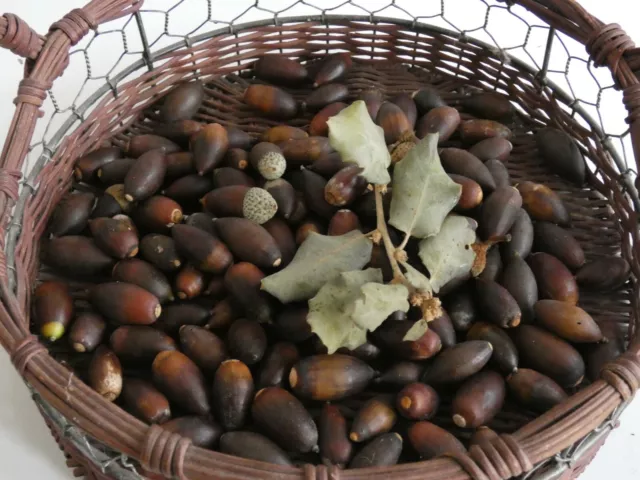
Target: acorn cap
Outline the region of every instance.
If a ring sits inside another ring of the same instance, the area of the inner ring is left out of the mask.
[[[245,195],[243,202],[243,216],[247,219],[259,224],[262,224],[273,218],[277,211],[278,207],[276,201],[270,193],[261,188],[254,187],[249,189]]]
[[[272,151],[263,155],[258,161],[257,168],[260,174],[267,180],[274,180],[281,177],[285,172],[287,165],[285,158],[280,152]]]

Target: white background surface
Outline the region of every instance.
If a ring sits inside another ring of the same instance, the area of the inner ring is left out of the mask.
[[[5,352],[0,351],[0,451],[0,480],[27,479],[65,480],[72,479],[71,471],[67,469],[63,458],[32,401],[27,390],[11,365]],[[599,480],[603,479],[630,480],[640,478],[640,400],[636,400],[621,417],[621,427],[611,434],[606,444],[580,480]],[[63,0],[55,1],[35,0],[3,1],[2,10],[17,14],[28,22],[37,32],[46,32],[50,24],[72,9],[86,4],[84,0]],[[607,23],[618,22],[639,45],[640,43],[640,6],[635,0],[582,0],[583,7]],[[5,51],[0,51],[0,63],[2,70],[0,77],[0,139],[4,139],[14,111],[12,101],[15,96],[18,83],[22,76],[23,65],[15,56]],[[145,7],[151,9],[157,0],[147,0]],[[281,1],[273,4],[289,5],[291,1]],[[428,3],[436,3],[436,0],[419,0]],[[224,1],[219,8],[233,3]],[[221,5],[214,0],[214,6]]]

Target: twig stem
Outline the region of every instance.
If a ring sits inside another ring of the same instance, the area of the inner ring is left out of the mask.
[[[382,193],[384,187],[376,184],[374,191],[376,207],[377,229],[380,233],[382,237],[386,253],[392,269],[394,281],[399,281],[406,284],[406,280],[400,268],[395,256],[396,249],[391,240],[389,234],[384,216],[384,211]]]

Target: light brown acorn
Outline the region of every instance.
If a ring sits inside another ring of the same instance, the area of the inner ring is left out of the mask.
[[[564,264],[554,256],[542,252],[533,254],[528,257],[529,265],[536,279],[538,287],[539,297],[544,298],[562,301],[574,305],[578,304],[579,294],[579,289],[575,279],[572,274]]]
[[[130,168],[124,180],[124,198],[129,202],[140,201],[150,197],[156,193],[161,187],[165,177],[166,171],[166,162],[165,160],[166,150],[159,148],[143,153]]]
[[[46,242],[44,248],[44,263],[60,271],[76,275],[93,275],[106,272],[113,266],[114,260],[100,249],[92,238],[81,236],[71,236],[66,236],[53,238]]]
[[[253,137],[242,129],[235,127],[230,126],[226,128],[229,145],[229,149],[238,148],[246,150],[251,148],[255,141]]]
[[[310,326],[307,321],[307,318],[309,310],[306,304],[302,305],[289,304],[276,316],[274,324],[277,332],[285,340],[295,343],[300,343],[312,337],[313,333]]]
[[[193,445],[198,447],[210,449],[216,448],[223,432],[222,427],[208,417],[204,417],[192,415],[187,415],[170,420],[162,425],[163,429],[181,436],[190,439]]]
[[[250,187],[255,187],[255,181],[241,170],[230,167],[222,167],[214,170],[213,173],[213,183],[215,188],[219,188],[227,186],[238,185],[244,185]]]
[[[262,56],[253,66],[253,70],[257,78],[277,84],[292,85],[298,84],[306,80],[308,74],[306,68],[296,61],[281,55],[276,55],[272,54]]]
[[[457,391],[452,402],[453,421],[460,428],[475,428],[488,423],[496,416],[503,406],[506,394],[505,382],[501,374],[488,370],[474,375],[464,382]]]
[[[248,87],[244,94],[244,102],[267,117],[281,120],[293,118],[298,113],[298,106],[294,98],[288,93],[276,87],[267,85],[253,84]]]
[[[486,166],[476,157],[465,150],[454,148],[446,148],[441,151],[440,156],[443,167],[447,173],[462,175],[475,181],[487,192],[493,191],[496,187],[495,181]]]
[[[446,104],[435,89],[431,87],[425,87],[412,93],[412,97],[418,109],[421,114],[426,114],[432,109],[439,107],[446,106]]]
[[[352,231],[361,229],[361,225],[358,216],[350,210],[346,209],[341,209],[336,212],[330,220],[327,232],[328,236],[340,236]]]
[[[381,90],[375,89],[364,90],[358,97],[358,99],[364,101],[365,103],[371,119],[375,121],[380,107],[384,100]]]
[[[151,362],[161,351],[169,351],[177,349],[175,342],[171,337],[161,331],[151,327],[139,325],[127,325],[116,328],[111,335],[109,340],[109,344],[112,350],[123,360],[135,363],[140,362]]]
[[[54,210],[48,225],[48,232],[51,236],[58,237],[66,235],[73,235],[80,234],[86,227],[96,200],[95,194],[87,192],[75,192],[64,197]]]
[[[274,180],[281,177],[284,173],[287,167],[287,162],[279,146],[275,144],[267,142],[261,142],[253,146],[249,154],[249,160],[252,166],[267,180]]]
[[[265,228],[247,219],[230,217],[228,218],[220,218],[216,220],[214,225],[217,233],[222,240],[226,244],[237,259],[251,263],[261,268],[271,268],[280,266],[282,262],[282,254],[275,240]]]
[[[590,315],[579,307],[555,300],[539,300],[534,307],[536,322],[560,337],[572,343],[594,343],[602,341],[603,335],[598,325]]]
[[[320,63],[312,76],[314,88],[337,80],[345,76],[352,66],[351,54],[347,52],[341,52],[328,55],[320,61]]]
[[[413,126],[401,108],[395,104],[390,102],[384,102],[380,107],[376,119],[376,123],[383,129],[385,136],[385,140],[388,145],[395,143],[405,136],[413,132]]]
[[[495,325],[483,322],[477,322],[471,328],[467,334],[467,340],[482,340],[490,342],[493,350],[489,365],[492,365],[504,373],[509,374],[517,370],[519,359],[518,352],[513,342],[505,330]]]
[[[175,335],[181,326],[186,325],[195,325],[202,326],[207,322],[212,310],[207,306],[192,302],[185,302],[183,303],[173,303],[165,306],[161,315],[154,327],[171,335]]]
[[[233,260],[233,256],[225,244],[212,235],[195,227],[181,224],[174,226],[171,231],[178,252],[190,260],[198,269],[208,273],[218,274],[224,272],[231,264]]]
[[[467,331],[473,323],[477,320],[478,316],[474,300],[473,291],[469,288],[462,288],[454,291],[443,298],[443,305],[451,320],[456,331]]]
[[[224,433],[220,438],[220,452],[243,458],[279,465],[292,466],[293,464],[287,453],[276,444],[266,437],[258,433],[247,431],[236,431]]]
[[[495,159],[491,159],[487,161],[486,160],[485,165],[491,174],[494,179],[497,188],[506,187],[511,187],[511,180],[510,175],[507,168],[502,161]]]
[[[262,186],[274,199],[277,205],[277,215],[281,216],[286,219],[290,218],[296,208],[297,202],[296,192],[293,186],[286,180],[282,178],[268,181]]]
[[[118,215],[113,218],[101,217],[90,220],[89,226],[94,239],[97,245],[106,253],[118,259],[130,258],[136,256],[139,250],[139,240],[137,231],[132,226],[131,220],[127,217],[123,215]]]
[[[318,431],[314,420],[301,402],[288,391],[278,387],[266,387],[257,392],[251,407],[251,412],[253,420],[264,432],[285,450],[303,453],[318,450]]]
[[[528,181],[524,181],[517,185],[523,200],[523,206],[532,219],[540,221],[545,221],[557,224],[561,226],[568,226],[570,222],[570,216],[561,198],[552,190],[548,187],[544,185]]]
[[[348,104],[338,101],[329,104],[316,113],[310,123],[309,132],[311,136],[328,136],[329,131],[327,123],[329,118],[336,115],[346,108]]]
[[[348,86],[338,83],[330,83],[319,87],[314,90],[307,96],[302,105],[303,108],[311,111],[318,111],[330,104],[337,102],[341,102],[347,98],[349,94]]]
[[[282,263],[278,266],[282,268],[288,265],[295,255],[297,248],[294,235],[289,225],[282,219],[275,217],[261,225],[271,236],[275,241],[281,254]]]
[[[163,100],[160,113],[162,118],[165,123],[173,122],[181,120],[191,119],[197,112],[204,98],[204,86],[200,80],[193,81],[182,83],[170,91]]]
[[[180,345],[184,353],[200,367],[205,374],[212,376],[220,365],[224,361],[228,358],[228,353],[224,342],[218,336],[204,328],[194,325],[183,325],[179,330],[179,335]]]
[[[125,282],[137,285],[154,294],[162,304],[174,300],[170,283],[164,274],[150,263],[137,258],[130,258],[118,262],[114,267],[112,271],[112,279],[116,281]]]
[[[287,163],[288,167],[292,169],[310,165],[323,156],[332,153],[333,151],[328,138],[319,136],[311,136],[313,137],[295,138],[281,144],[282,151]]]
[[[154,133],[169,139],[181,145],[187,142],[189,137],[199,132],[204,125],[198,121],[190,119],[184,119],[182,120],[178,120],[166,123],[155,123],[152,128]]]
[[[449,174],[449,177],[455,182],[462,187],[462,191],[456,207],[457,211],[465,211],[473,209],[477,207],[482,203],[483,197],[483,192],[481,186],[475,181],[461,175],[453,174]]]
[[[176,296],[182,300],[195,298],[202,294],[206,284],[206,277],[203,273],[191,265],[186,265],[178,272],[174,280]]]
[[[331,205],[341,207],[351,204],[363,193],[366,187],[366,180],[360,175],[364,170],[355,164],[346,167],[335,174],[326,184],[324,188],[324,199]]]
[[[305,130],[287,125],[277,125],[266,130],[260,137],[260,141],[272,143],[278,145],[280,145],[290,140],[310,137],[309,135]]]
[[[509,97],[496,92],[482,92],[463,98],[460,103],[464,108],[476,116],[492,120],[509,122],[513,120],[514,108],[510,102]]]
[[[509,186],[497,188],[483,203],[479,221],[479,226],[480,234],[484,239],[489,241],[498,239],[507,234],[514,224],[517,215],[522,205],[522,198],[518,190]]]
[[[267,337],[264,329],[261,324],[254,320],[249,320],[242,318],[238,318],[232,323],[228,331],[226,341],[231,357],[235,358],[250,366],[256,364],[262,360],[267,348]]]
[[[94,351],[102,342],[106,328],[106,322],[101,316],[91,312],[83,312],[76,317],[69,332],[69,341],[73,349],[77,352],[82,353]]]
[[[494,159],[502,161],[506,160],[509,156],[513,146],[507,139],[500,137],[493,137],[481,141],[472,146],[468,151],[473,154],[482,161],[488,161]]]
[[[110,350],[106,346],[101,346],[96,349],[89,365],[87,374],[88,384],[99,394],[108,401],[113,402],[119,397],[122,391],[123,381],[122,368],[118,357]]]
[[[238,430],[245,424],[253,398],[254,388],[254,382],[249,368],[238,359],[225,360],[216,371],[213,384],[212,395],[214,414],[225,430]]]
[[[207,393],[207,388],[202,373],[193,361],[181,352],[175,351],[164,351],[158,354],[152,363],[152,374],[154,385],[173,402],[188,412],[198,415],[207,415],[211,410]]]
[[[504,125],[498,122],[490,120],[485,120],[473,119],[465,121],[460,124],[459,130],[462,141],[467,144],[472,145],[486,139],[496,137],[500,137],[508,140],[512,137],[512,133],[510,129]]]
[[[263,272],[253,264],[246,262],[240,262],[231,266],[227,271],[224,278],[225,287],[234,306],[249,320],[255,320],[261,323],[270,323],[273,315],[273,309],[267,297],[260,289],[262,280],[265,276]]]
[[[248,159],[248,153],[246,150],[239,148],[232,148],[230,146],[221,163],[221,166],[232,168],[243,171],[247,168],[249,164]]]
[[[439,133],[438,144],[445,142],[451,138],[458,128],[461,120],[459,112],[454,108],[446,106],[441,106],[431,110],[420,119],[416,126],[416,136],[421,139],[425,137],[428,133]]]
[[[215,234],[215,228],[213,224],[215,220],[214,216],[207,212],[197,212],[187,216],[184,223],[187,225],[193,226],[213,235]]]
[[[327,401],[338,400],[357,393],[365,389],[376,373],[368,364],[354,357],[340,354],[332,355],[318,355],[307,357],[299,361],[291,370],[289,377],[289,383],[293,391],[301,397],[314,400]]]
[[[319,220],[315,218],[309,218],[297,227],[295,236],[295,240],[298,245],[301,245],[308,237],[312,232],[322,234],[326,231],[324,223]]]
[[[90,289],[89,300],[94,308],[107,319],[117,324],[149,325],[155,322],[162,311],[158,298],[146,290],[134,284],[115,282],[108,282],[95,285]]]
[[[122,399],[126,410],[133,415],[149,424],[161,424],[167,421],[171,418],[171,412],[168,399],[149,382],[135,378],[127,377],[123,382]]]
[[[156,234],[147,234],[140,241],[140,254],[142,258],[164,272],[172,272],[178,270],[182,264],[182,260],[178,254],[174,240],[166,235]]]
[[[591,290],[610,291],[618,288],[628,281],[631,271],[629,263],[624,258],[616,256],[602,256],[584,265],[576,274],[576,280],[580,287]]]
[[[516,255],[525,260],[530,253],[532,248],[534,231],[531,219],[525,209],[520,209],[516,217],[516,219],[509,233],[511,240],[500,245],[500,250],[506,261]]]
[[[521,311],[519,305],[507,289],[496,282],[487,280],[482,280],[478,279],[476,282],[476,297],[480,312],[487,320],[503,328],[517,327],[521,321]]]
[[[443,308],[443,312],[441,316],[429,322],[429,328],[435,332],[441,340],[442,348],[447,348],[451,347],[457,343],[456,334],[452,321],[447,312]]]
[[[413,447],[419,454],[421,458],[427,460],[446,455],[466,454],[466,450],[462,443],[451,433],[432,423],[425,421],[421,421],[413,424],[409,427],[407,434],[410,442]]]
[[[117,147],[103,147],[88,153],[78,159],[75,164],[74,169],[74,177],[79,182],[90,182],[94,179],[99,168],[113,161],[122,157],[122,151]]]
[[[551,127],[547,127],[537,131],[536,135],[536,143],[541,156],[552,171],[556,173],[563,178],[570,181],[576,185],[581,186],[585,183],[587,171],[585,161],[577,144],[568,134],[556,128]]]
[[[544,252],[554,256],[566,265],[570,269],[575,270],[581,267],[585,262],[585,254],[579,242],[566,230],[558,226],[548,222],[537,222],[534,229],[534,249],[538,252]]]
[[[175,224],[181,222],[183,217],[182,207],[174,200],[165,196],[155,195],[146,200],[133,211],[132,215],[137,225],[148,232],[153,232],[164,233]]]
[[[538,287],[535,275],[525,260],[518,256],[514,256],[507,262],[501,276],[500,283],[512,296],[519,305],[522,316],[522,320],[526,323],[530,323],[533,319],[533,308],[538,299]]]
[[[407,360],[426,360],[436,355],[442,348],[441,340],[435,332],[429,329],[417,340],[409,341],[403,341],[404,337],[414,325],[415,322],[408,320],[400,320],[402,321],[385,322],[374,332],[372,337],[374,342],[384,350],[388,351],[400,358]]]
[[[210,172],[220,164],[226,153],[229,146],[229,142],[226,129],[221,125],[217,123],[206,124],[190,141],[190,147],[193,154],[193,159],[196,170],[199,175],[203,175]]]
[[[373,383],[382,387],[402,388],[406,385],[413,383],[418,382],[423,368],[419,363],[404,361],[393,364],[374,379]]]
[[[195,203],[214,188],[212,178],[208,176],[202,176],[195,174],[189,174],[175,180],[165,189],[162,192],[163,195],[173,199],[182,205]]]
[[[38,331],[43,337],[52,342],[58,340],[63,336],[73,317],[74,311],[73,299],[66,284],[56,281],[47,281],[40,284],[34,291],[33,306],[33,313],[38,326]]]
[[[400,434],[392,432],[377,436],[355,454],[352,460],[349,464],[349,469],[354,469],[372,467],[383,467],[396,465],[402,452],[403,440]]]
[[[422,377],[422,381],[427,384],[436,383],[440,384],[451,383],[455,383],[463,380],[480,371],[487,363],[491,357],[493,350],[491,343],[487,341],[473,340],[470,340],[460,343],[440,353],[427,367]]]
[[[338,406],[327,403],[323,405],[318,423],[319,439],[319,452],[323,461],[343,467],[347,465],[353,453],[353,446],[348,436],[347,421]]]
[[[381,397],[374,397],[366,402],[358,411],[352,423],[349,437],[352,442],[365,442],[378,435],[390,431],[395,425],[397,418],[395,411],[392,404],[388,399]]]
[[[534,370],[522,368],[507,378],[507,384],[511,395],[521,404],[532,410],[543,413],[565,400],[568,396],[562,387],[552,379]]]
[[[257,388],[263,388],[269,386],[274,386],[281,387],[285,386],[288,380],[287,377],[291,367],[298,361],[300,357],[298,349],[293,343],[287,342],[278,342],[270,349],[261,365],[258,377]]]
[[[426,420],[434,416],[439,406],[440,401],[436,390],[426,384],[418,382],[413,382],[403,387],[396,397],[396,408],[401,415],[410,420]]]

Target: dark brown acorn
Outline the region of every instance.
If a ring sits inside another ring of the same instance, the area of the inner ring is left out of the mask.
[[[112,271],[112,276],[113,280],[134,284],[139,286],[150,292],[157,297],[160,303],[165,303],[174,299],[170,283],[164,274],[151,264],[142,260],[135,258],[122,260],[115,265]]]
[[[305,241],[312,232],[315,233],[324,234],[326,230],[325,225],[318,220],[313,218],[309,218],[303,223],[299,225],[296,231],[295,238],[297,244],[300,245]]]
[[[327,55],[321,62],[318,69],[312,77],[314,82],[313,83],[314,88],[337,80],[346,75],[352,65],[351,53],[347,52],[338,53]]]
[[[170,184],[162,193],[164,195],[175,200],[181,204],[191,204],[195,203],[214,188],[212,179],[208,176],[202,176],[195,174],[189,174],[177,179]]]
[[[311,136],[328,136],[329,131],[327,123],[329,118],[336,115],[346,108],[348,104],[339,101],[331,103],[322,108],[313,118],[310,123],[309,132]]]
[[[201,327],[194,325],[185,325],[179,328],[180,345],[184,353],[195,362],[196,365],[207,375],[213,376],[218,368],[228,357],[227,349],[223,341],[215,334]]]
[[[193,226],[213,235],[215,234],[215,229],[214,225],[215,217],[207,212],[197,212],[187,216],[184,223],[187,225]]]
[[[298,306],[291,304],[285,307],[277,316],[275,320],[275,326],[278,333],[284,339],[294,343],[300,343],[312,337],[313,333],[307,319],[309,310],[306,304]]]
[[[302,172],[303,184],[303,190],[305,203],[311,211],[325,218],[330,219],[337,210],[335,206],[329,203],[325,198],[325,189],[328,182],[320,175],[303,168]]]
[[[182,300],[194,298],[202,294],[206,283],[206,278],[204,274],[191,265],[185,265],[177,274],[174,280],[175,289],[177,297]]]
[[[298,84],[304,81],[307,77],[307,71],[305,67],[296,61],[281,55],[264,55],[253,65],[253,70],[257,78],[277,84],[292,85]]]
[[[234,321],[231,325],[227,334],[226,343],[229,349],[230,356],[237,359],[250,366],[256,364],[262,360],[267,348],[267,339],[266,334],[262,326],[257,321],[241,318]]]
[[[534,310],[537,323],[564,339],[573,343],[595,343],[603,340],[603,335],[598,325],[589,314],[579,307],[555,300],[540,300],[535,305]]]
[[[532,219],[554,223],[563,226],[568,226],[570,222],[570,217],[565,205],[559,196],[547,186],[527,181],[517,185],[523,200],[523,206]]]
[[[64,272],[75,275],[93,275],[103,273],[109,270],[115,261],[100,249],[91,238],[83,236],[65,236],[50,239],[45,245],[45,254],[44,263],[51,267]]]
[[[263,187],[275,200],[278,207],[277,214],[280,215],[286,219],[290,218],[296,206],[296,192],[292,185],[285,179],[280,178],[266,182]]]
[[[207,415],[211,410],[209,402],[205,380],[202,373],[194,362],[181,352],[175,351],[164,351],[158,354],[154,360],[152,366],[153,381],[157,388],[161,391],[173,402],[188,412],[198,415]]]
[[[509,233],[511,237],[511,241],[502,243],[500,248],[506,263],[510,257],[517,255],[523,259],[527,258],[532,248],[534,231],[531,219],[525,209],[520,209],[517,215],[514,223]]]
[[[220,164],[226,153],[229,146],[229,142],[226,129],[221,125],[217,123],[206,124],[190,141],[190,146],[193,153],[193,159],[196,170],[199,175],[203,175],[210,172]]]
[[[435,332],[441,340],[442,348],[449,348],[456,344],[456,333],[452,322],[447,312],[443,310],[443,313],[437,318],[429,322],[429,328]]]
[[[245,196],[251,187],[243,185],[234,185],[215,189],[211,191],[204,196],[201,201],[205,209],[217,217],[243,217],[243,207]]]
[[[106,322],[101,316],[91,312],[85,312],[78,315],[74,321],[69,332],[69,341],[73,349],[77,352],[82,353],[94,351],[102,342],[106,328]]]
[[[288,168],[297,168],[301,166],[306,166],[311,164],[323,156],[332,153],[333,151],[328,138],[319,136],[312,136],[314,137],[295,138],[281,144],[283,154],[287,162]]]
[[[248,87],[244,94],[244,102],[267,117],[277,119],[289,119],[295,117],[298,111],[298,106],[295,99],[288,93],[278,88],[272,86],[266,85],[253,84]]]
[[[48,232],[51,236],[58,237],[66,235],[73,235],[80,234],[86,227],[96,200],[95,194],[87,192],[75,192],[64,197],[54,210],[51,217],[48,227]]]
[[[556,128],[551,127],[547,127],[539,130],[536,134],[536,143],[539,151],[542,157],[551,170],[563,178],[579,186],[584,185],[586,178],[586,164],[581,152],[576,142],[568,135],[564,132]]]
[[[247,219],[230,217],[228,218],[220,218],[216,220],[214,225],[217,233],[225,244],[229,246],[234,256],[241,261],[249,262],[261,268],[271,268],[280,266],[282,262],[282,254],[275,240],[265,228]]]
[[[484,371],[473,376],[463,383],[454,396],[452,406],[453,421],[459,428],[475,428],[489,423],[502,408],[506,394],[505,382],[501,375],[492,371]]]
[[[536,370],[552,378],[564,387],[573,387],[581,383],[584,377],[585,371],[584,361],[578,351],[567,342],[548,332],[532,325],[523,325],[513,330],[512,337],[520,355],[522,365]]]
[[[102,217],[93,219],[89,222],[90,229],[96,243],[100,248],[108,254],[118,259],[130,258],[136,256],[139,250],[139,241],[137,231],[132,228],[130,219],[123,215],[118,215],[113,218]]]
[[[412,93],[412,97],[420,113],[423,114],[427,113],[434,108],[446,106],[446,103],[442,99],[437,91],[431,87],[425,87]]]
[[[249,165],[248,156],[248,152],[240,148],[233,148],[232,149],[230,145],[222,161],[221,166],[225,166],[231,168],[242,171],[246,169]]]
[[[541,413],[545,412],[568,398],[568,396],[562,387],[549,377],[531,369],[521,368],[507,378],[507,385],[512,396],[520,403],[530,409]]]
[[[414,362],[405,362],[397,362],[391,366],[375,379],[373,383],[385,387],[390,387],[395,388],[402,387],[411,383],[415,383],[419,380],[422,370],[422,365]]]
[[[438,335],[429,328],[419,339],[412,341],[404,341],[403,339],[415,323],[409,320],[402,320],[393,322],[386,322],[373,332],[373,336],[374,342],[384,350],[388,350],[398,357],[407,360],[424,360],[432,357],[438,353],[442,347],[441,341]]]
[[[117,214],[123,213],[124,211],[120,202],[112,194],[112,192],[105,191],[101,196],[99,196],[91,213],[90,218],[111,217]],[[128,211],[131,208],[128,208],[129,202],[124,201],[123,195],[122,198]],[[118,184],[117,188],[123,187],[123,184]]]
[[[177,152],[181,150],[180,146],[174,142],[164,137],[153,134],[141,134],[130,137],[127,141],[126,146],[126,151],[128,155],[134,158],[137,158],[150,151],[160,149],[164,149],[165,153],[170,153]]]
[[[608,328],[609,324],[601,323],[600,326],[608,341],[592,345],[587,346],[583,353],[586,365],[587,376],[593,383],[600,377],[602,368],[607,364],[615,360],[624,353],[625,349],[624,341],[621,335],[616,331],[617,327],[612,328]]]
[[[320,454],[324,461],[344,468],[351,458],[353,450],[353,446],[348,436],[347,420],[336,405],[325,403],[321,411],[318,423]]]
[[[481,141],[470,147],[469,152],[473,154],[482,161],[488,161],[494,159],[502,161],[506,160],[509,156],[513,146],[507,139],[500,137],[493,137]]]
[[[206,272],[215,274],[222,273],[230,266],[233,260],[233,256],[224,243],[223,243],[214,236],[206,232],[195,227],[180,224],[174,226],[171,230],[172,234],[177,250],[192,262],[200,270]]]
[[[517,189],[509,186],[497,188],[485,201],[483,204],[479,223],[481,236],[486,240],[495,240],[507,234],[514,224],[517,215],[522,205],[522,199]]]
[[[223,168],[218,168],[213,171],[213,183],[215,188],[237,185],[244,185],[250,187],[255,187],[255,181],[241,170],[229,167],[221,167]]]
[[[202,448],[212,449],[216,447],[223,432],[222,427],[209,418],[196,416],[183,416],[171,420],[161,425],[163,429],[187,438],[191,440],[193,445]]]
[[[495,159],[491,159],[487,161],[486,160],[485,165],[490,172],[496,184],[496,188],[507,187],[511,187],[511,181],[509,173],[507,168],[502,161]]]
[[[367,182],[360,175],[364,170],[357,165],[353,164],[344,168],[335,174],[326,184],[324,188],[324,198],[330,205],[342,207],[350,204],[363,194]]]
[[[165,232],[176,223],[180,223],[183,217],[182,207],[174,200],[164,196],[156,195],[148,199],[136,208],[132,214],[137,225],[146,231],[155,232]]]
[[[206,328],[211,329],[225,328],[231,325],[234,320],[238,318],[240,314],[229,299],[225,298],[216,303],[216,304],[211,311],[209,320],[206,323]]]
[[[40,284],[34,291],[33,306],[33,313],[38,326],[38,331],[43,337],[52,342],[58,340],[63,336],[73,317],[74,312],[73,299],[66,284],[56,281],[47,281]]]
[[[330,178],[342,169],[349,165],[348,163],[342,161],[342,158],[340,154],[336,152],[330,152],[332,153],[325,154],[321,156],[311,164],[305,167],[310,170],[323,176],[326,178]]]
[[[204,125],[198,121],[190,119],[184,119],[171,122],[154,124],[153,127],[153,132],[158,135],[162,136],[182,145],[187,143],[189,137],[199,132]]]
[[[129,325],[116,328],[109,338],[109,344],[111,348],[121,359],[135,363],[138,362],[150,362],[156,357],[158,353],[165,351],[171,351],[177,349],[175,342],[171,337],[161,331],[151,327],[139,325]]]
[[[473,119],[462,122],[459,128],[461,138],[463,142],[469,145],[472,145],[489,138],[500,137],[509,140],[512,136],[511,130],[503,124],[490,120],[485,120]]]
[[[348,86],[338,83],[332,83],[321,86],[310,93],[303,103],[303,109],[307,109],[314,112],[322,109],[326,106],[336,102],[341,102],[347,98],[349,94]]]
[[[358,97],[358,99],[364,101],[366,105],[367,109],[372,120],[376,120],[379,109],[384,100],[383,96],[381,91],[377,89],[371,89],[362,92]]]
[[[95,350],[88,368],[87,378],[89,386],[108,401],[113,402],[119,397],[122,391],[123,381],[122,368],[118,357],[110,350],[104,346],[100,346]]]
[[[182,266],[182,261],[178,255],[175,243],[173,239],[165,235],[157,234],[149,234],[142,238],[139,245],[141,257],[159,269],[164,272],[170,272],[178,270]]]
[[[476,282],[476,299],[481,313],[487,320],[503,328],[517,327],[521,321],[521,311],[519,305],[507,289],[496,282],[487,280],[482,280],[478,279]]]
[[[445,384],[446,383],[454,383],[462,381],[481,370],[487,363],[492,356],[493,348],[489,341],[470,340],[458,344],[448,349],[443,351],[429,364],[422,377],[422,381],[428,384],[433,383]]]
[[[381,397],[374,397],[366,402],[357,413],[351,426],[349,437],[352,442],[365,442],[378,435],[390,431],[394,426],[396,422],[397,416],[391,403]]]
[[[438,144],[445,142],[455,133],[459,126],[461,120],[459,112],[454,108],[446,106],[441,106],[431,110],[420,119],[416,126],[416,136],[421,139],[425,137],[428,133],[439,133]]]
[[[623,258],[615,256],[603,256],[584,265],[576,274],[576,281],[582,287],[590,290],[609,291],[614,290],[620,287],[628,281],[631,271],[629,263]]]
[[[162,310],[158,298],[148,291],[134,284],[115,282],[108,282],[94,285],[90,290],[89,299],[94,308],[107,319],[117,324],[147,325],[156,322]]]
[[[349,469],[354,469],[372,467],[383,467],[396,465],[401,455],[403,443],[402,437],[397,433],[386,433],[378,436],[372,440],[357,453],[349,464]]]
[[[74,176],[77,182],[90,182],[94,179],[98,169],[107,164],[122,157],[122,151],[117,147],[103,147],[88,153],[81,157],[75,162],[74,171]]]
[[[538,300],[538,287],[535,275],[527,263],[523,259],[518,256],[514,256],[507,262],[500,281],[501,285],[505,287],[519,305],[521,312],[523,321],[530,323],[533,319],[533,309],[534,305]]]
[[[251,372],[247,366],[239,360],[231,359],[223,362],[216,372],[213,383],[212,398],[215,416],[220,422],[225,430],[238,430],[244,425],[253,398],[254,384]]]
[[[142,154],[130,168],[124,180],[124,198],[130,202],[143,200],[152,196],[160,189],[164,180],[166,172],[165,150],[161,149],[155,149]]]
[[[201,326],[205,324],[211,315],[212,309],[196,303],[188,303],[175,303],[166,305],[160,317],[154,326],[156,328],[172,335],[176,334],[181,326],[186,325],[196,325]]]
[[[368,363],[372,363],[382,358],[382,350],[372,343],[367,341],[367,342],[352,350],[345,347],[342,347],[337,350],[337,353],[353,356]],[[314,338],[315,341],[321,345],[322,350],[321,352],[318,348],[317,353],[326,353],[327,351],[326,347],[319,338]]]
[[[444,297],[443,302],[444,307],[449,316],[456,331],[461,332],[467,331],[477,318],[477,314],[472,292],[470,288],[462,288],[456,290]]]
[[[483,191],[479,184],[475,181],[461,175],[453,174],[449,174],[449,177],[455,182],[462,187],[462,191],[456,207],[456,211],[465,211],[473,209],[479,206],[483,200]]]
[[[226,127],[228,140],[229,144],[229,149],[233,149],[237,148],[241,149],[246,150],[250,149],[255,142],[254,138],[242,129],[234,127]]]
[[[476,277],[482,280],[498,281],[498,280],[502,274],[503,268],[503,264],[500,252],[497,247],[490,247],[486,253],[486,258],[485,267],[481,274]]]
[[[471,113],[479,117],[499,121],[503,121],[507,122],[512,121],[514,114],[514,108],[510,102],[509,97],[495,92],[482,92],[462,99],[461,103],[463,107]]]
[[[579,294],[579,289],[575,279],[572,274],[562,262],[555,257],[546,253],[535,253],[529,256],[528,261],[530,267],[536,279],[540,298],[544,298],[562,301],[574,305],[578,304]]]
[[[217,299],[221,297],[226,293],[224,285],[224,278],[220,276],[215,276],[210,279],[205,288],[203,292],[203,295],[209,296]]]
[[[293,466],[292,462],[285,451],[276,444],[266,437],[258,433],[246,431],[225,432],[220,438],[220,452],[239,457],[278,465]]]
[[[425,421],[420,421],[411,425],[408,430],[408,437],[410,442],[413,447],[419,454],[422,459],[427,460],[446,455],[466,454],[466,450],[462,443],[452,434],[432,423]]]
[[[341,209],[334,214],[329,223],[327,235],[332,236],[339,236],[355,230],[360,230],[361,228],[360,222],[358,216],[350,210],[346,209]]]
[[[252,264],[247,262],[240,262],[231,266],[227,271],[224,278],[224,283],[227,291],[232,301],[239,311],[244,312],[244,316],[250,320],[255,320],[261,323],[270,323],[272,318],[273,313],[271,305],[267,297],[261,290],[261,282],[265,275],[259,268]]]
[[[579,268],[585,263],[585,254],[579,242],[566,230],[556,225],[546,222],[537,222],[534,229],[534,247],[535,251],[544,252],[553,255],[561,261],[568,267],[574,270]]]
[[[461,175],[476,181],[485,191],[491,192],[497,187],[491,174],[485,165],[476,157],[465,150],[454,148],[446,148],[441,151],[440,156],[443,168],[449,173]]]
[[[189,82],[181,83],[167,94],[163,101],[160,113],[164,122],[166,123],[190,119],[196,114],[201,105],[204,98],[204,85],[198,80]]]
[[[123,382],[122,399],[126,410],[133,415],[149,424],[163,424],[171,418],[171,412],[169,402],[167,398],[149,382],[135,378],[127,377]]]
[[[517,370],[519,358],[517,350],[513,342],[504,329],[492,324],[481,322],[474,324],[467,334],[467,340],[483,340],[491,343],[493,350],[490,362],[493,365],[505,374],[510,374]]]
[[[410,420],[426,420],[432,417],[436,412],[440,403],[438,393],[430,386],[419,382],[415,382],[407,385],[399,392],[396,398],[396,408],[401,415]]]
[[[269,386],[285,387],[288,380],[288,374],[292,366],[298,361],[300,357],[298,349],[293,343],[287,342],[279,342],[274,345],[267,354],[261,366],[257,384],[258,388],[263,388]]]
[[[266,130],[260,137],[260,141],[272,143],[278,145],[280,145],[294,139],[300,139],[309,137],[309,134],[305,130],[287,125],[277,125]]]
[[[297,249],[297,247],[293,233],[290,227],[286,222],[279,218],[273,218],[261,226],[271,235],[275,241],[281,254],[282,261],[279,267],[284,267],[290,263],[294,256]]]
[[[289,375],[289,383],[293,391],[299,396],[313,400],[328,401],[338,400],[358,393],[365,389],[376,373],[368,364],[354,357],[340,354],[331,355],[317,355],[304,358],[293,367]]]
[[[389,145],[399,141],[403,137],[413,132],[413,125],[400,107],[393,103],[389,102],[385,102],[381,105],[376,118],[376,122],[384,131],[386,143]]]

